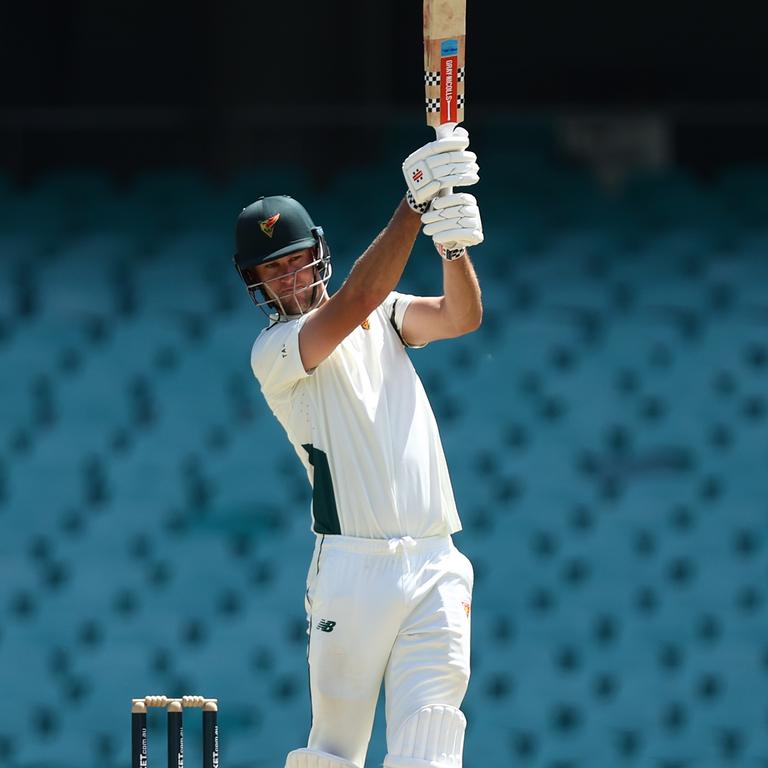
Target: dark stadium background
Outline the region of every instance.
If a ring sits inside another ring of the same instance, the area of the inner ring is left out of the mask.
[[[0,66],[2,70],[2,165],[23,180],[50,167],[82,164],[106,168],[123,175],[145,165],[193,165],[218,176],[257,160],[298,156],[324,173],[359,160],[354,152],[370,152],[370,141],[386,141],[385,123],[393,115],[418,119],[421,91],[420,3],[398,0],[394,2],[326,2],[193,4],[136,2],[6,3],[0,12]],[[673,137],[676,161],[707,172],[729,162],[766,162],[765,129],[768,122],[768,56],[763,35],[768,13],[760,4],[664,3],[542,3],[476,3],[468,9],[468,125],[534,114],[651,113],[664,119]]]

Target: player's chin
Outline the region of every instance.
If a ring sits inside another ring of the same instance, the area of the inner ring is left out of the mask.
[[[302,307],[303,311],[306,311],[313,306],[315,294],[314,287],[310,285],[305,288],[301,289],[296,292],[296,299],[298,304]]]

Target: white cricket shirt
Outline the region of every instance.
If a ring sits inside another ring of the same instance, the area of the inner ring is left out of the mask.
[[[404,314],[413,296],[392,292],[363,325],[352,331],[310,375],[304,370],[299,353],[299,331],[309,315],[274,323],[260,334],[252,347],[251,366],[265,397],[305,467],[313,489],[312,528],[315,532],[368,538],[425,537],[452,534],[461,528],[436,420],[423,387],[400,338]]]

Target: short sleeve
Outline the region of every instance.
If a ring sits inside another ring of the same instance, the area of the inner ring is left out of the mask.
[[[254,343],[251,354],[251,367],[265,394],[277,393],[309,375],[305,370],[299,353],[299,333],[308,315],[304,315],[297,320],[284,323],[277,322],[262,332]]]
[[[396,292],[391,292],[381,305],[385,312],[387,318],[403,345],[410,348],[422,348],[427,344],[417,345],[412,345],[407,343],[403,338],[402,329],[403,322],[406,311],[412,300],[417,297],[413,295]]]

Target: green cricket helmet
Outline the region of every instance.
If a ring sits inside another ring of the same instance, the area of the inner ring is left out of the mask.
[[[281,299],[295,294],[296,274],[305,269],[313,269],[316,279],[302,290],[312,287],[313,292],[311,304],[313,308],[322,294],[317,287],[326,285],[331,275],[330,251],[326,243],[322,227],[316,226],[303,206],[289,195],[279,195],[259,198],[241,211],[236,224],[236,252],[234,256],[234,264],[254,303],[266,313],[276,309],[280,315],[286,316]],[[294,272],[293,290],[282,296],[267,292],[268,283],[285,278],[285,273],[269,281],[259,281],[252,268],[308,248],[314,248],[315,257],[312,262]]]

